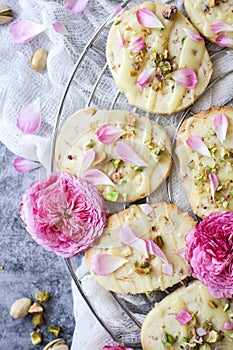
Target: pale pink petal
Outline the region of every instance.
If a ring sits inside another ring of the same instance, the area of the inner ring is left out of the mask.
[[[184,28],[184,30],[188,37],[195,41],[196,42],[198,42],[204,40],[203,37],[198,34],[197,33],[190,30],[186,28]]]
[[[84,11],[88,3],[88,0],[64,0],[64,6],[66,9],[75,13],[79,13]]]
[[[123,225],[118,228],[118,233],[121,243],[122,243],[129,246],[134,248],[140,251],[146,256],[148,255],[147,253],[146,242],[142,239],[136,236],[132,231],[127,225]]]
[[[224,322],[223,327],[223,329],[230,331],[233,331],[233,323],[231,322]]]
[[[228,117],[224,114],[218,114],[214,116],[212,121],[213,123],[213,127],[216,133],[218,138],[222,143],[224,142],[226,138],[229,121],[228,122]]]
[[[102,185],[110,185],[115,187],[114,183],[112,182],[108,176],[101,171],[97,169],[91,169],[86,172],[85,173],[83,178],[89,183],[90,183],[95,186]]]
[[[230,37],[224,34],[221,34],[216,37],[215,41],[218,46],[225,47],[233,47],[233,39]]]
[[[30,20],[15,20],[10,26],[10,35],[12,39],[15,43],[25,43],[29,42],[35,38],[38,35],[44,31],[45,31],[46,27],[44,25],[34,22]]]
[[[127,260],[113,255],[107,254],[99,254],[91,258],[91,264],[93,272],[98,275],[103,276],[110,274],[118,269],[122,266],[127,262]]]
[[[196,332],[198,335],[198,336],[202,337],[207,334],[207,331],[201,327],[197,327],[199,328],[196,328]]]
[[[214,22],[211,25],[211,30],[213,33],[228,32],[233,32],[233,26],[218,20]]]
[[[142,37],[141,36],[137,36],[139,37],[134,38],[130,45],[130,50],[134,53],[136,53],[143,49],[145,45],[145,43]]]
[[[174,272],[173,265],[169,263],[163,263],[162,266],[162,272],[167,275],[172,276],[174,276]]]
[[[114,127],[114,126],[106,124],[107,125],[102,125],[96,132],[96,134],[98,138],[98,140],[104,144],[108,144],[107,145],[111,144],[116,140],[120,138],[121,136],[125,134],[125,132],[123,129]]]
[[[182,308],[175,317],[178,322],[183,325],[186,324],[192,320],[192,316],[188,311],[183,308]]]
[[[175,254],[184,259],[186,259],[185,252],[186,254],[186,247],[185,247],[178,249]]]
[[[153,209],[150,205],[146,204],[141,204],[140,207],[145,215],[149,215],[152,211],[153,213]]]
[[[155,76],[155,69],[153,68],[148,69],[150,70],[145,70],[140,73],[137,79],[137,83],[139,87],[143,88],[147,88],[151,83],[153,80]]]
[[[40,102],[40,98],[38,98],[32,102],[22,109],[17,119],[17,125],[19,129],[25,133],[29,134],[33,134],[37,132],[39,129],[41,124],[41,120],[42,116],[41,115]]]
[[[209,151],[209,150],[205,144],[199,136],[193,135],[194,136],[189,136],[186,141],[187,145],[193,150],[204,156],[206,156],[210,157],[211,155]]]
[[[100,350],[134,350],[131,348],[126,348],[119,345],[114,345],[112,346],[105,346]]]
[[[139,24],[146,28],[164,28],[163,24],[161,22],[158,18],[153,12],[148,9],[144,8],[137,10],[136,15],[137,20]]]
[[[93,162],[95,158],[95,153],[94,149],[92,149],[85,151],[83,154],[81,164],[82,171],[84,172],[90,167]]]
[[[212,174],[212,173],[208,175],[210,182],[210,184],[211,196],[214,201],[215,197],[215,193],[217,188],[218,188],[219,182],[218,178],[216,174]]]
[[[119,17],[122,13],[123,15],[124,10],[125,11],[123,7],[119,5],[119,6],[116,7],[113,14],[113,17]]]
[[[117,157],[118,157],[125,162],[136,166],[140,166],[144,167],[148,165],[128,144],[123,141],[119,141],[116,146],[115,149],[115,153]]]
[[[60,34],[65,35],[70,35],[70,34],[63,23],[64,22],[58,21],[56,21],[52,23],[52,25],[55,31]]]
[[[21,173],[28,172],[29,172],[37,168],[41,167],[41,164],[38,162],[37,162],[27,159],[21,157],[14,159],[13,165],[16,171]]]
[[[191,89],[195,87],[197,83],[198,82],[196,73],[191,69],[187,68],[182,68],[172,72],[172,78],[179,84],[183,86],[187,89]]]
[[[127,43],[127,42],[121,34],[120,31],[117,31],[119,42],[120,47],[124,47]]]
[[[163,262],[168,263],[168,261],[165,255],[161,249],[152,239],[148,238],[146,241],[146,245],[148,254],[156,256],[160,258]]]

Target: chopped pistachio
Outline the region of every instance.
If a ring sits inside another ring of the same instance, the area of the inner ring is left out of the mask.
[[[223,208],[227,208],[229,205],[229,201],[224,201],[222,204]]]
[[[188,163],[188,166],[190,169],[194,169],[195,165],[195,164],[194,160],[192,160]]]
[[[43,325],[45,323],[43,315],[44,314],[40,312],[38,313],[34,313],[32,319],[32,324],[36,326]]]
[[[233,339],[233,331],[227,331],[225,332],[227,336],[231,339]]]
[[[211,346],[209,344],[205,343],[201,345],[200,344],[199,350],[211,350]]]
[[[42,333],[40,332],[31,332],[30,335],[32,344],[35,345],[37,345],[41,343],[43,338],[42,335]]]
[[[94,147],[94,140],[92,139],[91,138],[86,146],[86,149],[90,149]]]
[[[209,306],[214,309],[218,307],[218,305],[214,302],[216,301],[210,300],[209,299],[208,304]]]
[[[121,161],[121,159],[117,157],[114,161],[113,159],[113,165],[115,172],[117,170]]]
[[[144,294],[146,294],[147,298],[150,298],[152,294],[152,291],[148,291]]]
[[[130,76],[133,77],[137,76],[137,72],[132,70],[130,72]]]
[[[136,262],[135,265],[135,272],[141,275],[145,275],[149,273],[151,269],[151,266],[149,262],[145,261],[141,263]]]
[[[137,172],[143,172],[144,171],[144,167],[140,166],[136,166],[135,168],[134,166],[134,170]]]
[[[30,313],[36,313],[43,312],[43,307],[38,303],[33,303],[30,307],[28,311]]]
[[[44,303],[48,301],[50,298],[50,294],[48,292],[44,291],[39,291],[41,292],[36,293],[35,297],[36,301],[40,303]]]
[[[116,202],[119,196],[119,192],[113,191],[115,192],[108,192],[106,195],[106,199],[109,201]]]
[[[58,337],[61,329],[61,327],[57,326],[51,326],[49,327],[48,328],[48,332],[52,334],[56,337]]]
[[[162,336],[161,340],[162,344],[166,347],[169,347],[174,344],[175,340],[173,336],[165,332]]]

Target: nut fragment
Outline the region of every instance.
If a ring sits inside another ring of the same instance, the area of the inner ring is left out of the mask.
[[[162,14],[165,19],[172,20],[176,14],[177,12],[177,7],[175,6],[169,5],[167,6],[166,6],[163,12],[162,13]]]
[[[58,337],[61,329],[59,326],[52,326],[48,327],[48,332],[52,334],[56,337]]]
[[[69,350],[69,349],[64,340],[62,339],[57,339],[49,343],[45,346],[43,350],[54,350],[52,349],[61,350]]]
[[[30,332],[31,341],[33,345],[37,345],[41,343],[43,338],[42,333],[38,332],[32,332],[31,334]]]
[[[50,294],[49,293],[44,291],[39,291],[41,292],[36,293],[35,297],[36,301],[40,303],[44,303],[48,301],[50,297]]]
[[[7,23],[13,19],[13,17],[11,9],[8,5],[1,4],[3,5],[0,5],[0,24],[4,24]]]
[[[28,315],[28,311],[32,303],[31,299],[27,298],[23,298],[16,300],[12,305],[10,309],[10,315],[14,318],[19,319],[17,318],[22,318]]]
[[[43,308],[40,304],[36,303],[33,303],[30,307],[28,311],[30,313],[38,313],[43,312]]]
[[[37,50],[36,50],[32,56],[30,60],[30,64],[31,68],[39,72],[40,72],[44,71],[47,67],[47,52],[45,49],[41,48]]]
[[[43,325],[45,323],[43,315],[43,313],[34,313],[33,316],[32,320],[32,324],[36,326]]]

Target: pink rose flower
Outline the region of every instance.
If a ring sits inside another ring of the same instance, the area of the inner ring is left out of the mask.
[[[233,295],[233,212],[213,212],[201,222],[191,231],[186,235],[186,246],[187,244],[186,256],[191,266],[193,276],[201,281],[205,285],[206,285],[213,296],[217,298],[231,298]]]
[[[34,182],[24,193],[20,207],[19,213],[33,239],[47,250],[50,250],[65,258],[70,257],[83,252],[88,248],[93,245],[95,241],[102,233],[106,222],[107,212],[104,207],[104,202],[102,196],[94,186],[81,179],[75,177],[68,174],[60,173],[54,173],[47,179]]]

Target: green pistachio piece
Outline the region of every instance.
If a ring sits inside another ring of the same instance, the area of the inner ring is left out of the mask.
[[[175,340],[173,336],[165,332],[162,337],[161,340],[162,344],[166,347],[169,347],[174,344]]]
[[[34,313],[32,319],[32,321],[33,325],[37,326],[39,325],[43,325],[45,323],[44,318],[42,313],[41,312],[39,313]]]
[[[119,193],[115,191],[113,192],[108,192],[106,195],[106,199],[109,201],[116,202],[119,196]]]
[[[90,149],[94,147],[94,140],[92,139],[91,138],[86,146],[86,149]]]
[[[61,329],[61,327],[57,326],[51,326],[49,327],[48,328],[48,332],[52,334],[56,337],[58,337]]]
[[[115,171],[117,170],[121,161],[121,159],[120,158],[116,158],[113,162],[113,166]]]
[[[203,343],[205,344],[200,345],[199,350],[211,350],[211,346],[209,344]]]
[[[30,333],[30,335],[31,341],[33,345],[37,345],[41,343],[43,339],[42,333],[40,332],[34,332]]]
[[[40,303],[44,303],[48,301],[50,297],[50,294],[48,292],[44,291],[39,291],[41,292],[36,293],[35,297],[36,301]]]

